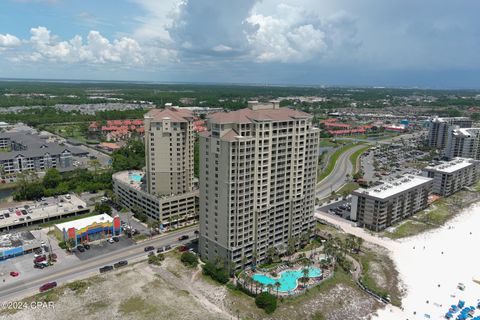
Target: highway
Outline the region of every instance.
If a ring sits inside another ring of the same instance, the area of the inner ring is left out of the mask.
[[[352,165],[350,161],[350,156],[357,151],[366,146],[364,145],[359,145],[352,148],[341,154],[338,158],[334,168],[332,172],[326,177],[317,184],[316,191],[316,198],[322,199],[329,196],[331,192],[340,189],[346,182],[346,174],[352,174],[353,169]]]
[[[39,292],[39,287],[45,283],[55,281],[60,285],[64,284],[71,281],[85,278],[99,273],[99,268],[106,265],[111,265],[121,260],[130,260],[142,258],[147,258],[147,254],[143,248],[147,246],[153,246],[156,248],[168,245],[180,245],[189,241],[178,242],[177,238],[181,235],[189,235],[191,240],[195,238],[194,232],[198,226],[192,226],[179,230],[170,232],[158,238],[147,240],[139,244],[134,245],[84,261],[80,261],[76,267],[66,266],[54,274],[50,274],[25,281],[15,282],[11,284],[3,286],[0,292],[0,301],[13,301],[21,299]]]

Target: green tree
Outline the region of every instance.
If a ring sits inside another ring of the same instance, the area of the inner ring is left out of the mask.
[[[198,264],[198,259],[196,255],[190,252],[183,252],[180,259],[183,264],[189,267],[196,267]]]
[[[277,304],[277,298],[273,295],[267,292],[261,292],[255,299],[255,304],[260,308],[264,310],[267,314],[271,314],[276,310]]]

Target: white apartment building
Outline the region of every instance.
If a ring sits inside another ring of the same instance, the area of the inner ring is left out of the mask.
[[[425,209],[428,205],[428,197],[431,191],[433,183],[433,179],[426,177],[410,175],[366,189],[362,188],[355,190],[352,194],[351,212],[350,216],[352,221],[356,221],[358,226],[366,228],[375,231],[380,231],[401,221],[419,211]]]
[[[463,128],[468,128],[472,126],[473,122],[470,118],[466,117],[456,117],[442,118],[436,117],[431,119],[429,124],[428,143],[430,147],[443,150],[446,147],[449,133],[449,131],[456,126]]]
[[[457,127],[449,131],[448,140],[444,153],[444,156],[448,159],[452,159],[457,157],[477,159],[478,161],[480,158],[480,128],[459,128]]]
[[[423,170],[423,175],[434,179],[432,192],[438,195],[446,197],[451,195],[459,191],[464,187],[472,185],[479,179],[480,169],[480,161],[471,159],[461,158],[456,158],[450,161],[443,161],[436,165],[425,167]]]
[[[303,234],[308,235],[315,227],[314,217],[315,189],[318,156],[319,130],[312,125],[312,116],[306,113],[287,108],[280,108],[278,102],[265,103],[249,102],[249,108],[236,111],[217,113],[210,116],[207,121],[208,129],[200,135],[200,190],[199,211],[200,229],[199,250],[202,257],[211,261],[223,261],[224,264],[237,269],[242,267],[242,260],[249,264],[264,261],[267,256],[267,249],[272,248],[281,253],[285,250],[289,239],[299,240]]]

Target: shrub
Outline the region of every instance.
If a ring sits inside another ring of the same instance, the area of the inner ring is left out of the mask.
[[[66,249],[67,247],[67,245],[65,241],[62,241],[58,243],[59,247],[62,249]]]
[[[181,256],[181,261],[185,266],[190,267],[196,267],[198,264],[198,260],[196,255],[192,253],[188,252],[184,252]]]
[[[150,255],[148,258],[148,263],[151,264],[159,266],[161,265],[161,260],[158,256],[154,255]]]
[[[226,284],[229,280],[229,276],[227,271],[223,268],[215,266],[214,264],[209,261],[208,261],[202,266],[203,272],[204,274],[209,276],[213,279],[222,284]]]
[[[271,314],[272,313],[276,310],[277,302],[277,298],[273,295],[267,292],[261,292],[255,299],[256,306],[264,310],[267,314]]]

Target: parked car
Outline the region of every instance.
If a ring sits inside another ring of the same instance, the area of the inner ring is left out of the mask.
[[[161,253],[165,251],[164,247],[159,247],[161,248],[158,248],[156,252],[159,253]]]
[[[10,216],[10,214],[8,213],[6,213],[4,214],[5,218],[9,218]]]
[[[19,272],[13,271],[11,273],[10,271],[10,276],[15,277],[19,276]]]
[[[26,219],[27,220],[31,220],[32,219],[31,216],[27,216]]]
[[[87,250],[91,249],[90,248],[90,245],[86,243],[82,245],[84,246],[83,247]]]
[[[116,236],[112,237],[112,238],[115,242],[119,242],[119,238]]]
[[[8,208],[9,212],[14,212],[14,209],[12,208]]]
[[[81,205],[78,205],[77,207],[78,209],[82,209],[85,208]]]
[[[179,252],[185,252],[189,250],[188,246],[181,246],[178,248]]]
[[[109,271],[113,270],[114,267],[112,266],[105,266],[103,267],[102,267],[99,269],[100,273],[108,272]]]
[[[112,266],[114,266],[114,268],[119,268],[127,265],[128,263],[128,261],[127,260],[123,260],[121,261],[120,261],[116,263]]]
[[[46,267],[41,263],[35,263],[34,266],[34,268],[41,269],[42,269]]]
[[[35,258],[34,258],[33,262],[36,263],[43,262],[41,261],[46,261],[46,256],[44,255],[40,255],[42,256],[39,256]]]
[[[172,249],[171,245],[168,245],[164,246],[165,251],[170,250]]]
[[[39,289],[40,292],[43,292],[51,289],[57,287],[57,283],[55,282],[51,282],[47,283],[41,286]]]
[[[200,234],[199,233],[199,230],[195,230],[194,233],[196,235]]]
[[[4,215],[0,215],[0,219],[4,219]]]
[[[15,212],[17,216],[21,216],[22,215],[20,211],[18,210]]]
[[[181,241],[189,239],[189,236],[187,235],[183,235],[179,237],[178,240],[179,241]]]
[[[66,194],[65,197],[66,199],[70,200],[71,198],[70,194]]]
[[[148,246],[144,248],[145,253],[146,252],[151,251],[155,249],[153,246]]]
[[[113,244],[115,241],[114,242],[113,238],[110,238],[106,241],[109,243]]]
[[[77,248],[78,251],[80,252],[84,252],[85,250],[85,249],[82,245],[78,245]]]

